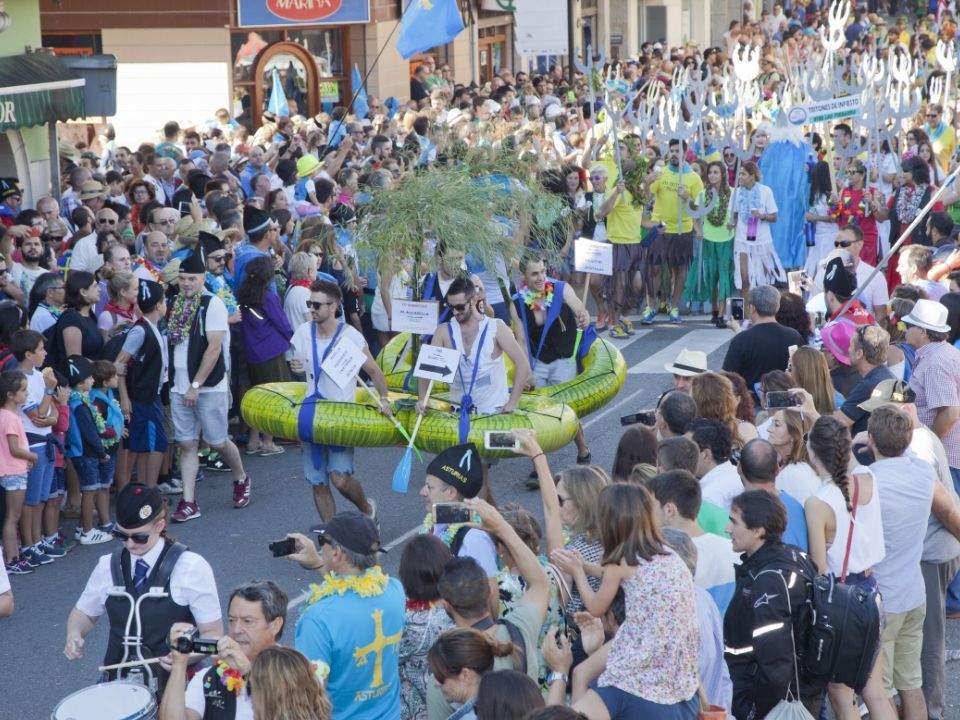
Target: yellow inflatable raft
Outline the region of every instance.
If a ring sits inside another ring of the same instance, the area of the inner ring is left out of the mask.
[[[625,380],[627,368],[623,356],[613,343],[605,339],[596,338],[582,361],[583,371],[570,381],[558,385],[535,389],[524,396],[535,395],[545,396],[570,407],[580,419],[597,410],[611,400],[619,391]],[[403,384],[409,372],[412,359],[412,343],[410,334],[403,333],[396,336],[383,348],[377,360],[386,377],[388,386],[391,390],[404,391]],[[509,377],[512,383],[513,367],[509,358],[505,358]],[[447,391],[447,386],[434,383],[434,393]]]

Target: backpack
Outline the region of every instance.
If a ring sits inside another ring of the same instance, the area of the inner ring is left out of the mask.
[[[130,330],[135,324],[126,324],[122,329],[116,332],[109,337],[104,344],[100,352],[100,359],[115,362],[121,351],[125,340]]]
[[[811,680],[825,684],[829,682],[844,683],[858,693],[864,689],[874,664],[880,643],[880,596],[876,590],[868,591],[858,587],[844,584],[855,525],[859,494],[859,482],[854,474],[851,521],[847,538],[840,581],[832,574],[818,575],[811,586],[810,595],[809,631],[807,635],[803,663],[805,673]]]
[[[7,349],[0,352],[0,373],[10,370],[14,370],[18,367],[18,362],[12,350]]]

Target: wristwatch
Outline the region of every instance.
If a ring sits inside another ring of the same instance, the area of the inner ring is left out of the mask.
[[[565,673],[556,671],[552,671],[547,677],[547,682],[550,686],[553,682],[558,681],[566,682],[567,675]]]
[[[48,396],[54,396],[58,393],[57,392],[55,388],[48,388],[44,390],[44,394]]]
[[[192,381],[194,382],[191,382],[191,388],[197,391],[200,387],[200,383],[196,381]]]

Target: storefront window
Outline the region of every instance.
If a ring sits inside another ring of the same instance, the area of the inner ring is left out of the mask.
[[[233,59],[234,77],[234,84],[248,83],[253,81],[254,63],[257,56],[267,45],[282,40],[282,33],[278,31],[249,31],[231,33],[231,55]]]
[[[320,77],[325,78],[343,76],[343,53],[341,43],[341,33],[339,29],[314,29],[312,30],[303,30],[289,31],[286,36],[289,41],[298,43],[308,51],[314,57]]]
[[[53,50],[54,54],[60,56],[84,56],[102,54],[102,39],[99,34],[77,35],[53,35],[47,34],[42,36],[42,46]]]

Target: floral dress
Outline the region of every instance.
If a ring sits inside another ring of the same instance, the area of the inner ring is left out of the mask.
[[[422,606],[414,601],[408,601],[404,628],[398,651],[401,705],[401,720],[427,720],[426,687],[426,676],[428,672],[427,653],[442,632],[452,628],[453,624],[442,605],[438,603],[431,606]]]

